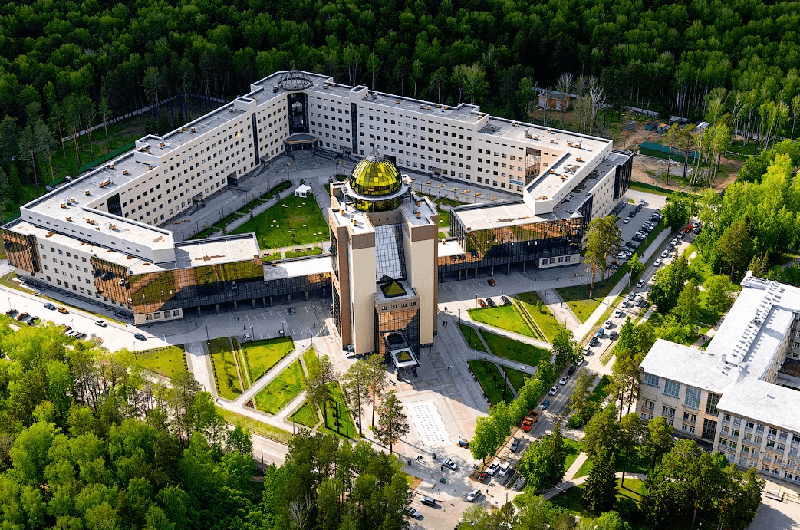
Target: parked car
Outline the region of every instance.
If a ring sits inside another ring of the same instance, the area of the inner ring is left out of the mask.
[[[623,224],[628,224],[630,222],[630,218],[626,218],[622,220]]]
[[[604,324],[605,329],[609,329],[613,328],[614,325],[612,321],[611,320],[607,320]]]
[[[137,340],[144,341],[148,340],[147,339],[146,336],[141,333],[137,333],[133,335]]]
[[[480,306],[482,307],[486,307],[486,303],[483,299],[479,299],[478,301]]]
[[[465,448],[469,448],[469,441],[462,438],[460,438],[458,442],[458,446],[461,447]]]
[[[512,305],[512,301],[506,296],[504,294],[501,298],[505,306],[506,305]]]
[[[494,476],[497,471],[498,471],[500,463],[496,461],[489,465],[490,466],[486,469],[486,473],[490,476]]]
[[[568,369],[567,373],[571,376],[572,375],[573,375],[577,368],[575,365],[571,365]]]
[[[500,467],[498,471],[499,476],[504,477],[509,473],[510,469],[510,465],[506,462],[500,466]]]
[[[467,494],[466,499],[469,502],[474,502],[481,494],[480,490],[476,488],[472,490]]]
[[[421,499],[422,504],[432,507],[436,505],[436,499],[428,496],[423,496],[422,501]]]
[[[488,285],[493,286],[495,286],[496,283],[494,279],[490,278],[487,281]]]
[[[420,512],[416,509],[410,506],[409,506],[405,508],[408,515],[408,516],[416,519],[420,519],[422,516],[421,512]]]
[[[496,303],[491,298],[487,298],[486,301],[489,306],[493,308],[496,307]]]
[[[552,396],[555,396],[558,391],[558,387],[559,386],[555,385],[549,390],[548,394]]]
[[[598,337],[594,336],[590,339],[589,346],[593,347],[598,345],[599,344],[599,340]]]
[[[636,287],[639,288],[643,287],[645,284],[645,280],[643,279],[639,279],[636,284]]]
[[[62,307],[58,307],[57,311],[62,314],[68,314],[68,310],[66,308]]]
[[[620,318],[625,316],[625,315],[624,311],[617,309],[614,313],[614,317],[616,318]]]
[[[613,340],[617,340],[618,336],[619,336],[618,333],[619,332],[613,331],[609,334],[609,338],[613,341]]]
[[[541,406],[542,410],[547,410],[549,407],[550,402],[549,399],[545,399],[542,403]]]
[[[104,328],[108,326],[104,320],[98,320],[94,322],[97,325]]]
[[[50,304],[49,302],[44,304],[44,307],[49,310],[56,310],[56,306],[54,306],[51,302]]]
[[[657,258],[654,262],[653,264],[655,267],[659,267],[661,266],[663,262],[661,258]]]
[[[19,312],[15,309],[12,308],[5,312],[6,316],[11,317],[9,318],[14,318],[17,316]]]
[[[517,449],[518,449],[520,444],[519,440],[515,438],[512,442],[510,446],[510,448],[511,452],[516,453]]]
[[[566,377],[562,377],[559,381],[559,385],[566,385],[567,383],[568,378],[565,376]]]
[[[245,334],[243,337],[243,341],[245,342],[252,341],[252,337],[250,333],[245,333]]]
[[[443,461],[443,465],[448,468],[454,471],[458,469],[457,465],[452,459],[448,458]]]
[[[72,336],[77,339],[82,339],[86,338],[87,334],[82,332],[78,332]]]
[[[661,254],[661,258],[667,258],[669,256],[669,252],[668,250],[664,250]]]
[[[605,331],[603,327],[599,328],[596,334],[597,337],[604,337],[605,333]]]

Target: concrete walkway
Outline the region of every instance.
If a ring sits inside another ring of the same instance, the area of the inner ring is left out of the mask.
[[[238,397],[234,402],[238,404],[245,404],[273,380],[286,368],[305,352],[296,347],[294,351],[284,357],[265,374],[260,377],[252,386]]]
[[[499,335],[521,342],[541,348],[550,350],[551,346],[548,342],[537,340],[527,336],[518,333],[512,332],[496,327],[469,319],[468,321],[476,328]]]
[[[548,289],[537,293],[549,310],[558,321],[563,324],[569,329],[577,329],[580,325],[580,321],[575,315],[568,304],[564,303],[563,299],[555,289]]]
[[[581,453],[565,475],[564,479],[555,487],[545,491],[544,496],[547,501],[572,487],[580,485],[587,481],[588,475],[577,478],[573,478],[575,474],[587,458],[586,453]],[[647,480],[646,474],[625,472],[625,479]],[[615,472],[616,478],[622,478],[622,472]],[[569,474],[572,470],[572,475]]]

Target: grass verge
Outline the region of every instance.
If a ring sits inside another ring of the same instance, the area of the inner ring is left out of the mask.
[[[536,324],[545,336],[545,340],[552,343],[554,337],[561,325],[542,301],[538,294],[534,291],[516,294],[516,297],[523,305]]]
[[[292,433],[243,415],[218,407],[215,408],[227,423],[234,425],[239,425],[253,434],[256,434],[283,444],[288,444],[292,437]]]
[[[229,337],[220,337],[208,341],[208,347],[211,358],[217,390],[220,396],[229,400],[234,400],[242,394],[242,385],[237,372],[236,364]]]
[[[576,441],[569,438],[563,438],[565,450],[567,451],[567,455],[565,463],[565,471],[569,469],[570,467],[575,461],[582,451],[583,449],[582,443],[580,441]]]
[[[550,353],[548,350],[524,343],[493,333],[482,330],[481,333],[486,343],[494,355],[525,364],[536,367],[541,359],[549,359]]]
[[[171,379],[180,372],[187,369],[186,356],[183,345],[157,348],[132,353],[131,362],[145,370],[152,372]]]
[[[296,360],[285,369],[274,379],[269,384],[256,394],[254,401],[257,409],[270,414],[275,414],[281,410],[302,391],[305,386],[306,379],[299,361],[300,360]]]
[[[491,405],[494,405],[501,401],[509,403],[513,400],[513,393],[508,388],[497,367],[494,363],[483,359],[467,361],[473,373],[476,377],[483,391]],[[503,391],[504,387],[506,394],[504,401]]]
[[[313,429],[320,421],[315,407],[307,399],[300,408],[296,412],[291,415],[291,419],[296,423]]]
[[[513,306],[502,305],[497,307],[475,308],[468,309],[468,314],[473,321],[481,322],[491,326],[533,338],[538,338],[522,318]]]
[[[458,324],[460,330],[463,336],[469,347],[477,351],[486,352],[486,349],[484,345],[479,336],[479,331],[471,326],[464,324]]]
[[[524,385],[526,379],[532,378],[532,375],[522,371],[506,367],[503,367],[504,370],[509,381],[514,389],[519,392]]]
[[[357,428],[350,414],[345,401],[343,392],[338,382],[333,382],[328,385],[329,394],[330,398],[327,405],[327,428],[324,423],[319,427],[318,431],[338,435],[348,439],[358,439],[359,437]],[[337,411],[338,413],[338,429],[336,424],[337,416]]]

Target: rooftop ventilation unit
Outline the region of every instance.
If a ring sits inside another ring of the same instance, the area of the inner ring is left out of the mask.
[[[129,173],[130,172],[126,169],[127,170],[123,170],[122,174],[124,175],[128,175]]]
[[[67,216],[69,217],[66,217],[66,221],[70,222],[72,221],[72,217],[71,216]]]

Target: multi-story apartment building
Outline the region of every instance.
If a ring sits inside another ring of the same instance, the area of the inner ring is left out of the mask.
[[[182,317],[184,309],[250,301],[319,290],[330,281],[331,265],[329,256],[306,261],[304,266],[267,264],[259,274],[260,252],[253,240],[209,239],[196,243],[178,243],[168,228],[188,210],[286,151],[310,146],[360,158],[377,149],[398,167],[521,194],[522,203],[464,211],[456,216],[454,232],[459,239],[448,246],[442,276],[449,273],[461,275],[461,269],[531,261],[540,267],[576,263],[583,229],[590,219],[610,210],[627,188],[631,157],[611,151],[611,141],[492,117],[473,105],[447,106],[336,84],[331,77],[294,71],[276,73],[251,85],[251,92],[163,136],[149,135],[137,141],[135,148],[21,207],[21,217],[0,230],[10,262],[25,281],[46,286],[111,307],[138,322]],[[214,275],[193,271],[194,279],[186,280],[186,271],[205,266],[216,267]],[[232,274],[228,263],[246,263],[247,272]],[[504,208],[515,209],[512,218],[503,217]],[[472,226],[471,215],[485,220]]]
[[[785,366],[797,364],[800,354],[800,289],[755,278],[748,274],[742,282],[742,290],[705,351],[658,339],[641,364],[642,376],[637,411],[644,421],[660,415],[684,435],[695,438],[708,449],[724,453],[730,461],[746,467],[753,467],[774,477],[800,482],[800,416],[796,410],[800,401],[800,379],[785,373]]]

